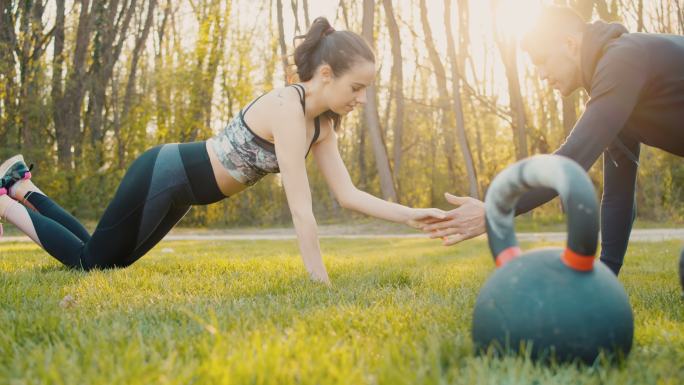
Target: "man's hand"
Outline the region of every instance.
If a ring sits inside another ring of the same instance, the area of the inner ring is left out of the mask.
[[[459,207],[447,212],[447,219],[424,226],[423,231],[430,233],[430,238],[442,238],[444,246],[449,246],[485,233],[485,210],[483,202],[471,197],[458,197],[445,192],[445,197],[448,202]]]

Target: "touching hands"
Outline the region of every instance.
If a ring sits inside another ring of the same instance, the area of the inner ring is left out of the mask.
[[[443,210],[435,208],[411,208],[409,214],[409,218],[405,223],[410,226],[414,228],[424,230],[425,226],[431,223],[434,223],[438,221],[442,221],[447,219],[447,213]]]
[[[485,233],[485,210],[484,203],[477,199],[469,197],[458,197],[445,192],[445,197],[448,202],[458,207],[447,212],[445,219],[438,221],[430,221],[421,229],[430,234],[430,238],[443,238],[443,246],[449,246]]]

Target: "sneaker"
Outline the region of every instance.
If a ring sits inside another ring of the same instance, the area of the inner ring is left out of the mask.
[[[5,195],[7,195],[9,192],[9,185],[8,187],[7,182],[4,178],[0,178],[0,196]]]
[[[0,195],[9,194],[9,189],[18,181],[31,178],[31,169],[33,168],[33,164],[27,167],[22,155],[15,155],[15,156],[7,160],[0,165]]]
[[[31,169],[33,168],[33,164],[27,167],[22,155],[19,154],[7,160],[0,165],[0,196],[5,195],[9,195],[10,188],[19,181],[29,179],[31,178]],[[4,231],[0,222],[0,236],[2,236]]]

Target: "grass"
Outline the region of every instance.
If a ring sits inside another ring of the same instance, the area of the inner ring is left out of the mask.
[[[165,242],[128,269],[88,272],[66,270],[31,243],[0,243],[0,384],[244,384],[679,384],[684,377],[684,306],[675,272],[680,242],[632,243],[621,277],[635,312],[635,343],[631,356],[621,365],[539,366],[522,357],[491,358],[474,356],[469,334],[472,311],[479,288],[494,268],[483,241],[473,241],[449,249],[421,239],[347,240],[326,239],[321,242],[333,285],[330,289],[310,282],[304,273],[294,241]]]
[[[319,225],[319,235],[330,236],[368,234],[416,234],[416,230],[403,224],[393,223],[372,218],[360,218],[347,221],[335,222],[326,222]],[[198,227],[181,221],[179,226],[175,227],[171,233],[179,235],[186,234],[226,234],[241,235],[290,234],[294,236],[295,232],[291,224],[284,225],[226,227]],[[567,228],[566,217],[534,217],[525,215],[516,218],[515,227],[517,232],[565,232]],[[658,221],[637,219],[632,228],[637,229],[680,229],[684,227],[684,223],[673,221]],[[24,234],[10,223],[3,223],[6,236],[19,236]],[[93,221],[84,221],[84,225],[91,233],[95,228],[97,223]]]
[[[321,235],[378,234],[416,234],[415,230],[403,224],[393,223],[373,218],[358,215],[332,221],[319,221],[319,230]],[[249,235],[269,233],[288,233],[294,235],[294,230],[291,224],[256,225],[252,226],[228,227],[198,227],[182,220],[179,225],[172,230],[172,234],[205,234],[212,233]],[[534,216],[527,214],[516,218],[515,227],[518,232],[564,232],[567,228],[567,218],[561,215],[542,215]],[[680,229],[684,227],[684,223],[672,219],[659,221],[639,218],[634,223],[633,229]],[[18,229],[6,221],[3,225],[6,236],[17,236],[22,234]],[[82,222],[91,233],[95,228],[98,222],[87,220]]]

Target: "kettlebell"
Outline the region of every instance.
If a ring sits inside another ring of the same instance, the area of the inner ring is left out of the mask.
[[[476,351],[481,353],[491,349],[499,353],[528,354],[535,361],[575,362],[593,363],[603,350],[609,358],[626,358],[631,349],[633,337],[633,315],[625,290],[608,267],[595,259],[599,226],[599,209],[594,189],[586,172],[575,162],[565,157],[553,155],[540,155],[525,159],[508,167],[494,179],[485,197],[486,224],[489,247],[494,257],[497,268],[484,285],[477,298],[473,316],[472,335]],[[521,195],[531,188],[549,187],[558,192],[567,213],[568,223],[567,228],[568,236],[566,249],[548,248],[522,253],[517,241],[513,225],[516,204]]]

